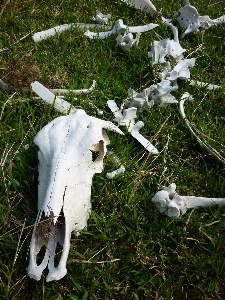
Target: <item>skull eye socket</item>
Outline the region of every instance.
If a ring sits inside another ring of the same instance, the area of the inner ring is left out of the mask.
[[[102,159],[103,159],[104,155],[104,142],[105,141],[101,140],[96,144],[91,146],[89,149],[92,153],[92,162],[96,162]]]

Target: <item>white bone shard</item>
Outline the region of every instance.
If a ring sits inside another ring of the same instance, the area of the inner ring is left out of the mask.
[[[155,85],[151,85],[149,88],[149,97],[155,102],[153,103],[162,106],[166,106],[170,104],[174,104],[178,103],[178,102],[173,95],[170,94],[171,91],[177,90],[178,86],[176,85],[172,86],[170,80],[165,79]]]
[[[158,24],[150,23],[149,24],[138,26],[129,26],[128,28],[128,32],[131,33],[141,33],[146,32],[155,28],[159,26]]]
[[[123,112],[121,112],[117,106],[114,100],[109,100],[107,103],[109,107],[113,113],[116,118],[115,120],[117,121],[119,125],[124,126],[126,126],[131,135],[141,143],[147,151],[154,154],[158,154],[159,153],[157,149],[145,138],[139,133],[139,131],[144,125],[144,123],[140,121],[135,124],[135,121],[137,109],[136,107],[131,107],[127,109],[123,110]]]
[[[183,32],[182,37],[183,37],[187,34],[192,32],[196,32],[200,30],[201,29],[205,30],[211,27],[212,26],[220,24],[225,22],[225,15],[215,19],[210,19],[210,17],[206,15],[207,16],[200,16],[196,7],[192,6],[189,1],[186,1],[186,5],[178,10],[175,14],[180,24],[183,28]]]
[[[163,39],[165,40],[158,41],[154,41],[153,44],[152,49],[149,53],[148,51],[148,56],[152,58],[152,65],[160,63],[164,63],[166,62],[165,57],[169,55],[177,60],[183,58],[183,52],[187,51],[181,47],[180,44],[179,44],[173,40],[167,39]]]
[[[76,108],[75,108],[72,106],[66,101],[56,96],[40,83],[38,81],[34,81],[36,82],[31,83],[32,90],[40,97],[46,102],[51,105],[58,111],[64,114],[67,114],[70,110],[70,113],[72,113],[76,112]]]
[[[134,38],[132,33],[128,33],[127,35],[118,35],[116,39],[117,45],[118,45],[125,51],[129,51],[132,47],[136,46],[137,47],[139,42],[140,36],[141,34],[139,33],[137,34],[135,38]]]
[[[137,109],[133,107],[134,108],[127,109],[122,112],[121,111],[118,107],[114,100],[108,100],[107,103],[108,106],[113,113],[115,117],[114,121],[115,121],[121,126],[126,126],[128,129],[132,127],[135,123],[136,113]]]
[[[171,68],[170,62],[168,61],[167,60],[164,64],[164,65],[161,72],[159,72],[159,78],[161,81],[165,79],[170,76]]]
[[[172,30],[174,35],[174,39],[173,40],[169,39],[164,39],[160,41],[154,41],[150,52],[148,52],[148,56],[152,58],[152,65],[159,63],[166,63],[165,57],[167,56],[171,56],[172,57],[178,61],[183,58],[183,53],[187,50],[182,48],[179,42],[178,35],[178,29],[166,19],[162,17],[162,19],[166,26],[170,27]]]
[[[99,11],[96,11],[96,15],[95,18],[93,18],[98,24],[103,25],[107,24],[109,19],[110,17],[111,19],[111,15],[109,14],[103,14]]]
[[[84,33],[84,35],[92,39],[96,37],[103,39],[113,34],[125,34],[127,31],[127,26],[124,24],[122,19],[118,19],[115,23],[114,27],[109,31],[101,32],[97,32],[99,33],[89,31],[89,30]]]
[[[109,179],[115,178],[114,177],[119,175],[125,172],[125,168],[122,164],[121,167],[120,167],[117,169],[113,171],[106,174],[106,177]]]
[[[93,28],[97,30],[99,30],[103,28],[112,28],[110,27],[106,27],[98,24],[94,24],[76,23],[72,23],[68,24],[65,24],[61,25],[48,29],[47,30],[38,32],[33,35],[32,38],[34,42],[39,42],[42,40],[48,39],[48,38],[56,35],[57,34],[61,34],[62,32],[67,30],[73,27],[73,28],[77,28],[82,30],[85,31],[88,29]]]
[[[211,28],[209,27],[214,26],[220,24],[225,23],[225,15],[224,15],[220,17],[215,19],[210,19],[210,17],[208,16],[199,16],[199,20],[201,27],[201,28],[206,29]]]
[[[159,152],[150,142],[139,133],[139,131],[144,125],[145,124],[141,121],[139,121],[135,124],[134,124],[131,130],[131,135],[136,139],[143,145],[145,149],[151,153],[156,154],[160,153]]]
[[[118,175],[119,175],[125,172],[125,168],[123,164],[122,166],[120,160],[117,156],[113,156],[110,160],[110,162],[112,162],[114,166],[120,166],[119,168],[113,171],[106,174],[106,177],[109,179],[111,179]],[[107,156],[109,156],[113,155],[113,151],[107,150]]]
[[[225,206],[225,198],[209,198],[205,197],[187,196],[182,196],[178,195],[175,191],[176,187],[176,183],[171,183],[168,187],[164,187],[161,191],[159,191],[153,196],[152,201],[155,205],[157,210],[158,211],[170,217],[177,218],[181,215],[185,214],[188,208],[211,207],[218,206],[216,205]]]
[[[139,93],[134,90],[130,88],[129,90],[128,88],[128,96],[130,99],[125,102],[126,106],[131,107],[135,107],[140,110],[141,114],[144,110],[148,110],[148,109],[153,107],[154,103],[154,101],[153,100],[149,101],[148,96],[149,98],[149,89],[145,89],[140,93]]]
[[[92,178],[95,173],[100,173],[103,168],[103,159],[106,153],[106,145],[109,144],[109,139],[103,129],[107,129],[118,133],[123,134],[113,123],[95,118],[87,115],[84,111],[79,109],[73,114],[57,118],[41,129],[34,139],[35,144],[39,147],[38,157],[39,161],[38,212],[37,218],[34,227],[30,248],[30,259],[28,269],[28,275],[36,280],[40,280],[43,270],[48,266],[49,272],[46,281],[58,280],[66,275],[67,271],[66,266],[70,245],[71,231],[78,232],[86,227],[91,207],[91,192]],[[54,266],[54,259],[57,243],[61,244],[63,248],[60,260],[58,266]],[[45,247],[45,254],[42,263],[37,264],[37,255],[42,247]],[[92,157],[92,152],[98,152],[99,154],[95,161]]]
[[[154,24],[152,23],[141,26],[127,26],[124,24],[122,19],[118,19],[115,23],[114,27],[111,30],[103,32],[97,32],[99,33],[89,31],[89,30],[84,33],[86,36],[92,39],[97,37],[98,38],[103,39],[113,34],[122,35],[126,35],[130,33],[134,33],[139,34],[153,29],[158,26],[158,24]]]
[[[69,90],[67,89],[50,89],[48,90],[56,95],[62,95],[67,94],[71,92],[76,95],[87,94],[91,92],[95,89],[96,85],[96,81],[94,79],[93,82],[90,88],[86,89]]]
[[[193,6],[188,3],[183,7],[178,10],[179,11],[175,13],[180,24],[183,28],[184,32],[183,31],[182,37],[191,32],[195,32],[199,29],[200,25],[198,18],[199,16],[197,9]]]
[[[190,84],[191,86],[195,86],[196,85],[201,87],[205,87],[209,90],[212,90],[221,88],[221,87],[220,85],[216,85],[203,82],[192,80],[191,79]]]
[[[126,126],[129,132],[131,132],[132,129],[135,123],[136,114],[137,110],[135,107],[133,107],[123,110],[123,117],[120,121],[119,119],[119,125],[124,126]]]
[[[121,0],[121,1],[126,3],[131,6],[135,6],[134,7],[139,9],[148,11],[149,13],[154,14],[158,13],[155,7],[151,1],[149,0]]]
[[[147,109],[152,107],[155,105],[166,106],[170,104],[174,104],[178,102],[173,95],[169,93],[178,89],[178,85],[173,83],[172,81],[173,85],[171,85],[171,81],[167,79],[163,79],[162,81],[156,84],[152,85],[148,88],[144,89],[141,93],[138,93],[132,89],[128,89],[128,97],[131,98],[124,103],[129,107],[133,107],[140,108],[140,112],[142,112]]]
[[[190,58],[192,59],[183,59],[179,60],[178,64],[175,66],[171,72],[169,72],[169,76],[165,79],[172,81],[172,82],[177,80],[178,79],[186,80],[190,78],[190,72],[189,68],[190,68],[194,67],[196,59],[194,58]]]

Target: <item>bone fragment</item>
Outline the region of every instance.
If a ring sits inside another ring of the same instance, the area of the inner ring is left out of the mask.
[[[178,64],[175,66],[171,72],[169,72],[169,76],[165,78],[170,81],[172,82],[177,80],[178,79],[186,80],[190,78],[190,72],[189,68],[190,68],[194,67],[196,59],[194,58],[190,58],[192,59],[183,59],[179,60]]]
[[[145,138],[139,133],[139,131],[144,125],[145,124],[141,121],[139,121],[135,124],[134,124],[131,130],[131,135],[141,143],[147,151],[151,152],[149,153],[157,154],[159,153],[157,149]]]
[[[126,106],[131,107],[129,108],[134,107],[141,110],[140,111],[141,113],[145,110],[149,110],[148,109],[153,107],[154,103],[154,100],[150,100],[149,102],[149,97],[150,93],[148,88],[139,93],[134,90],[130,88],[129,90],[128,88],[128,96],[130,99],[125,102]]]
[[[119,175],[125,172],[125,168],[122,164],[120,167],[120,168],[117,169],[113,171],[106,174],[106,177],[109,179],[111,179],[118,175]]]
[[[190,5],[190,1],[186,1],[186,5],[178,10],[175,14],[180,24],[183,28],[183,32],[182,37],[192,32],[196,32],[202,29],[203,31],[211,27],[225,22],[225,15],[215,19],[212,19],[208,16],[200,16],[196,7]]]
[[[218,206],[216,205],[225,206],[225,198],[210,198],[204,197],[186,196],[182,196],[178,195],[175,191],[176,189],[176,185],[177,184],[173,183],[168,186],[169,187],[165,187],[160,191],[159,191],[153,196],[152,201],[155,204],[156,208],[159,212],[164,214],[170,217],[177,218],[181,215],[185,214],[188,208],[211,207]]]
[[[133,6],[138,9],[145,10],[152,14],[153,16],[153,14],[157,14],[158,13],[155,7],[151,1],[149,0],[120,0],[123,2],[127,3],[128,5]]]
[[[95,18],[93,18],[98,24],[103,25],[107,24],[109,19],[110,17],[111,19],[111,15],[109,14],[103,14],[99,11],[96,11],[96,15]]]
[[[96,85],[96,81],[94,79],[93,82],[90,88],[86,89],[71,90],[65,89],[50,89],[48,90],[56,95],[62,95],[67,94],[71,92],[76,95],[87,94],[91,92],[95,89]]]
[[[158,26],[158,24],[154,24],[152,23],[141,26],[130,26],[130,27],[124,24],[122,19],[118,19],[115,23],[114,27],[111,30],[103,32],[97,32],[99,33],[89,31],[89,30],[84,33],[86,36],[92,39],[97,37],[98,38],[103,39],[113,34],[122,35],[126,36],[127,34],[132,33],[140,34],[140,33],[148,31],[153,29]]]
[[[211,155],[218,160],[218,161],[223,163],[224,165],[225,160],[219,152],[217,151],[207,143],[202,140],[195,132],[191,126],[189,122],[186,117],[184,109],[184,104],[186,100],[193,100],[192,96],[188,93],[187,92],[182,95],[181,100],[179,103],[180,111],[181,115],[185,122],[187,127],[192,134],[196,139],[200,145],[201,146]]]
[[[145,25],[139,26],[129,26],[128,28],[128,32],[131,33],[141,33],[146,32],[155,28],[159,26],[158,24],[150,23]]]
[[[60,98],[56,96],[45,87],[37,81],[36,81],[31,84],[31,86],[33,91],[46,102],[51,105],[58,111],[64,114],[67,114],[70,110],[70,113],[74,113],[76,112],[76,108],[75,108],[69,103],[61,98]]]
[[[148,57],[151,57],[152,59],[152,65],[160,63],[165,63],[166,61],[165,59],[167,55],[172,57],[178,60],[183,58],[183,52],[187,51],[184,49],[177,43],[172,40],[168,39],[163,39],[165,40],[158,41],[154,41],[150,52],[148,52]]]
[[[126,35],[118,35],[116,39],[117,43],[125,52],[130,50],[131,48],[135,46],[137,47],[139,42],[140,37],[140,33],[137,34],[135,39],[133,36],[133,34],[129,33]]]
[[[87,29],[94,28],[98,30],[102,28],[110,28],[98,24],[94,24],[76,23],[72,23],[68,24],[65,24],[54,27],[47,30],[38,32],[33,35],[32,38],[34,42],[39,42],[42,40],[48,39],[48,38],[56,35],[57,34],[61,34],[62,32],[67,30],[73,27],[76,28],[86,31]]]
[[[144,123],[140,121],[135,124],[135,121],[137,109],[136,107],[131,107],[127,109],[123,110],[123,113],[120,111],[116,104],[114,100],[109,100],[107,103],[109,107],[113,113],[116,118],[115,121],[117,121],[119,125],[124,126],[126,126],[131,135],[141,143],[147,151],[154,154],[158,154],[159,153],[157,149],[145,138],[139,133],[139,131],[144,125]]]
[[[220,85],[216,85],[203,82],[199,81],[191,80],[190,83],[191,86],[195,86],[196,85],[201,87],[205,87],[209,90],[212,90],[221,88],[221,87]]]

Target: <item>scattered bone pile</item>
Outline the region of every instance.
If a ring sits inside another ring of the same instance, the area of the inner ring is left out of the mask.
[[[145,125],[140,121],[136,121],[137,116],[145,110],[152,109],[154,105],[165,106],[180,103],[171,93],[179,88],[179,80],[189,80],[191,85],[200,85],[210,89],[219,88],[219,86],[190,80],[191,74],[190,70],[195,64],[196,58],[185,58],[185,52],[180,43],[178,36],[178,29],[167,19],[162,17],[163,23],[173,31],[173,39],[168,38],[154,42],[148,54],[153,66],[157,64],[160,68],[157,76],[158,82],[139,92],[132,89],[128,89],[128,98],[125,102],[123,108],[119,108],[113,99],[106,102],[114,116],[114,120],[118,125],[89,116],[81,109],[77,110],[66,101],[63,95],[69,92],[68,90],[49,90],[36,81],[32,83],[32,89],[39,97],[62,113],[68,115],[57,118],[44,127],[35,137],[34,142],[39,148],[38,156],[39,162],[38,213],[33,232],[30,248],[30,258],[28,270],[28,276],[40,281],[44,268],[48,267],[49,272],[46,281],[58,280],[67,274],[66,264],[70,246],[70,239],[72,230],[77,233],[86,227],[91,207],[91,187],[93,175],[102,171],[103,167],[103,159],[106,154],[109,140],[104,128],[123,135],[118,126],[125,126],[130,134],[148,151],[155,155],[159,155],[159,151],[138,131]],[[94,24],[75,23],[62,25],[40,32],[35,33],[32,38],[35,43],[75,27],[83,31],[86,37],[104,39],[111,35],[116,35],[116,45],[120,46],[124,51],[130,51],[133,47],[137,47],[143,33],[156,28],[159,24],[150,24],[138,26],[128,26],[124,24],[122,19],[118,19],[112,27],[108,25],[109,14],[105,15],[97,11]],[[152,200],[155,204],[158,211],[172,217],[178,217],[186,212],[186,209],[201,206],[224,205],[224,199],[213,199],[178,196],[175,191],[175,183],[156,193]],[[205,31],[210,27],[225,22],[225,15],[213,20],[208,16],[200,16],[196,8],[186,1],[185,5],[176,12],[177,19],[183,29],[182,37],[201,30]],[[180,105],[181,115],[190,131],[205,148],[219,160],[224,161],[213,149],[209,149],[208,145],[203,143],[193,130],[186,118],[184,111],[184,100],[194,100],[187,91],[181,98]],[[153,14],[159,14],[152,2],[148,0],[121,0],[129,5]],[[113,162],[120,168],[106,175],[110,179],[126,170],[120,163],[118,157],[114,157]],[[57,243],[61,244],[63,249],[58,266],[54,266],[54,259]],[[43,260],[41,264],[37,265],[37,255],[44,245],[46,249]],[[96,82],[88,89],[71,91],[75,94],[89,93],[94,90]],[[7,85],[0,79],[0,88],[6,89]],[[97,158],[94,158],[94,152],[98,152]],[[109,151],[107,155],[113,155]]]
[[[107,134],[102,132],[102,127],[122,133],[115,125],[86,115],[84,111],[77,110],[58,95],[67,94],[67,90],[48,90],[39,83],[34,81],[32,88],[43,100],[52,105],[62,113],[71,113],[66,117],[61,117],[54,120],[40,131],[35,138],[35,142],[39,147],[39,202],[38,215],[36,220],[30,247],[30,260],[28,270],[29,276],[39,281],[43,271],[48,266],[49,273],[46,279],[48,281],[61,279],[67,272],[66,263],[69,252],[71,232],[76,230],[77,234],[86,227],[91,205],[91,184],[94,173],[101,172],[106,151],[106,145],[110,143]],[[108,100],[107,104],[114,116],[114,121],[120,126],[125,126],[132,136],[144,146],[146,150],[153,154],[158,155],[159,151],[145,138],[139,132],[144,125],[141,121],[135,121],[137,114],[151,108],[155,105],[164,106],[180,102],[171,93],[179,88],[178,84],[179,80],[190,80],[190,70],[195,64],[195,58],[185,58],[183,49],[178,38],[178,29],[168,20],[162,17],[163,23],[172,30],[174,38],[155,41],[148,55],[152,61],[152,65],[160,65],[158,76],[159,82],[139,92],[132,89],[128,89],[128,96],[123,109],[118,108],[114,100]],[[175,183],[157,193],[152,199],[158,211],[172,217],[178,217],[186,212],[186,209],[201,206],[212,206],[218,204],[224,205],[224,199],[213,199],[178,196],[175,192]],[[147,25],[129,27],[124,24],[120,18],[115,23],[114,27],[107,31],[92,32],[88,30],[84,33],[86,37],[103,39],[111,35],[117,35],[116,42],[124,51],[129,51],[132,47],[137,46],[142,33],[153,29],[159,25],[151,23]],[[184,29],[183,36],[191,32],[207,28],[224,20],[223,16],[217,20],[199,16],[195,8],[188,3],[179,12],[178,19]],[[74,26],[84,29],[93,28],[100,30],[108,21],[111,15],[104,15],[98,11],[95,18],[98,24],[68,24],[56,27],[43,32],[37,33],[32,37],[35,42],[39,41]],[[181,98],[180,105],[181,116],[185,119],[187,126],[201,144],[203,143],[193,131],[185,117],[184,108],[184,100],[194,100],[187,91]],[[132,3],[138,8],[147,8],[152,14],[158,12],[151,1],[136,1]],[[54,257],[57,242],[64,246],[58,267],[54,267]],[[37,255],[42,246],[46,246],[45,256],[41,264],[37,265]],[[107,178],[111,179],[116,175],[123,173],[125,169],[123,165],[117,170],[107,174]],[[190,85],[201,85],[212,89],[220,86],[190,81]],[[92,86],[87,90],[72,91],[76,94],[92,92],[95,87],[95,81]],[[99,156],[94,162],[92,160],[90,151],[99,151]],[[44,230],[54,232],[46,237],[42,234]],[[119,159],[114,157],[115,165],[120,165]],[[193,9],[195,9],[195,20],[191,19]],[[218,158],[217,153],[210,149],[210,153]],[[59,140],[50,136],[59,134]],[[170,58],[176,63],[171,66]],[[54,139],[58,143],[51,144]],[[47,225],[40,223],[48,221]],[[209,146],[203,144],[207,150]],[[76,153],[76,160],[72,153]],[[42,230],[38,236],[40,226]],[[45,165],[49,166],[47,171]]]

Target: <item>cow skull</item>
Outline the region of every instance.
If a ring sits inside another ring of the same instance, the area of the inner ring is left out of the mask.
[[[66,263],[69,253],[71,233],[74,230],[77,234],[86,227],[91,207],[91,190],[92,178],[95,173],[100,173],[103,168],[103,159],[106,153],[106,145],[109,144],[109,139],[103,128],[123,134],[113,123],[95,118],[87,115],[83,110],[79,109],[73,114],[56,118],[42,129],[33,140],[39,148],[38,156],[39,160],[38,213],[34,228],[30,248],[30,259],[28,269],[28,275],[36,280],[40,280],[43,270],[48,266],[49,271],[46,281],[59,280],[67,274]],[[63,248],[60,260],[57,267],[54,266],[54,259],[57,243],[61,244]],[[45,254],[42,262],[38,265],[37,260],[37,256],[43,246],[45,246]],[[93,152],[98,152],[97,158],[93,159]]]

